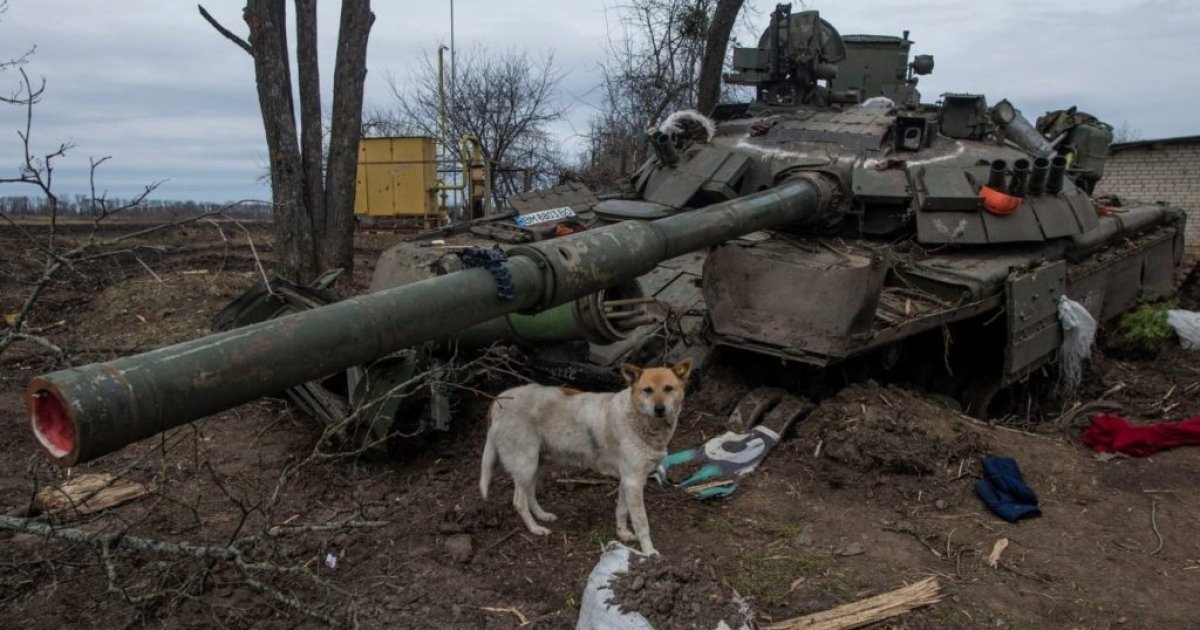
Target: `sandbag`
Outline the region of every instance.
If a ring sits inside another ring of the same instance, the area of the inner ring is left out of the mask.
[[[589,575],[581,600],[580,611],[575,630],[654,630],[649,622],[639,613],[622,613],[617,605],[607,603],[615,595],[609,586],[618,573],[623,573],[629,571],[631,548],[614,541],[607,545],[599,560]]]
[[[634,612],[622,613],[618,605],[608,603],[615,596],[611,586],[617,575],[629,572],[632,555],[641,553],[614,540],[606,545],[599,560],[590,574],[582,596],[576,630],[654,630],[652,624],[641,614]],[[739,613],[743,619],[753,617],[748,603],[743,600],[735,600],[740,609]],[[712,622],[714,630],[734,630],[723,619]],[[742,623],[736,630],[751,630],[746,623]]]

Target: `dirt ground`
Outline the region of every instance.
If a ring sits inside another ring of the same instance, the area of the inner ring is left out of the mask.
[[[1200,447],[1184,447],[1141,459],[1097,457],[1078,440],[1089,407],[1069,415],[1073,402],[1119,406],[1135,421],[1178,419],[1200,414],[1200,358],[1169,343],[1154,353],[1124,356],[1101,351],[1087,367],[1084,387],[1067,405],[1029,402],[1025,415],[990,424],[966,418],[946,404],[895,386],[861,382],[822,402],[729,499],[703,504],[681,491],[650,484],[646,498],[656,546],[665,556],[675,594],[695,586],[708,596],[747,598],[762,622],[804,615],[935,575],[943,587],[942,602],[883,624],[879,628],[1196,628],[1200,622],[1200,538]],[[527,535],[506,499],[512,485],[500,474],[486,504],[476,488],[484,424],[478,414],[458,419],[454,431],[400,462],[308,458],[319,431],[281,400],[261,399],[67,471],[54,468],[37,452],[25,420],[21,393],[30,377],[55,368],[50,354],[23,344],[0,357],[0,513],[22,508],[37,489],[85,472],[111,472],[155,487],[147,497],[71,523],[85,532],[240,550],[235,559],[97,547],[0,529],[0,627],[320,627],[326,618],[368,627],[573,628],[584,584],[605,543],[613,539],[614,486],[580,470],[554,469],[542,480],[541,503],[560,517],[546,539]],[[128,256],[66,274],[45,297],[31,324],[84,364],[198,336],[217,311],[259,277],[254,256],[242,232],[199,226],[153,239],[160,252],[141,252],[152,273]],[[743,381],[736,358],[711,364],[692,387],[673,447],[694,446],[722,432],[725,418],[752,383]],[[1041,516],[1010,525],[989,513],[973,492],[982,456],[1013,456],[1040,499]],[[15,311],[37,266],[37,250],[9,228],[0,228],[0,311]],[[360,239],[355,287],[364,288],[373,258],[396,236],[372,233]],[[249,225],[259,256],[270,256],[267,229]],[[1000,538],[1010,541],[995,569],[983,562]],[[689,627],[691,599],[672,616],[672,627]]]

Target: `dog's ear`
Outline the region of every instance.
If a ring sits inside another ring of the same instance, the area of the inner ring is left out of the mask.
[[[692,369],[693,362],[692,358],[688,357],[671,367],[672,372],[681,380],[686,380]]]
[[[640,378],[643,369],[627,363],[622,363],[620,367],[621,372],[627,383],[631,386]]]

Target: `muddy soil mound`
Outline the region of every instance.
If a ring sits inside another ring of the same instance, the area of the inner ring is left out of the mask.
[[[795,430],[803,444],[809,444],[824,466],[866,474],[927,475],[958,466],[960,461],[984,453],[985,445],[977,428],[967,423],[959,413],[936,401],[895,386],[886,387],[869,382],[848,386],[832,398],[822,402]]]
[[[722,618],[732,627],[740,626],[741,613],[731,594],[721,587],[712,571],[698,560],[673,562],[664,556],[631,556],[630,567],[626,573],[618,574],[610,586],[615,596],[608,602],[617,605],[623,613],[638,612],[647,619],[656,630],[688,630],[693,629],[712,630]]]

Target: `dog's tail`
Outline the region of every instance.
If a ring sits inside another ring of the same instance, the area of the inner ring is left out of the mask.
[[[483,453],[481,467],[481,473],[479,485],[482,498],[486,501],[493,471],[496,461],[496,453],[491,436],[491,432],[489,430]]]

